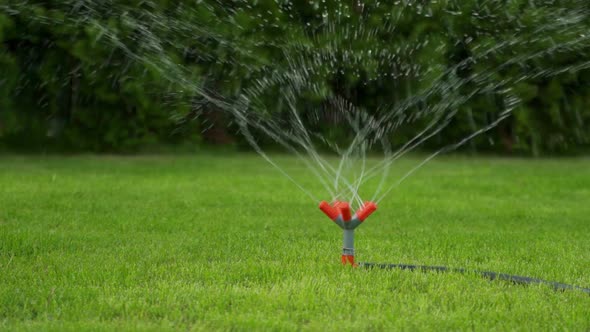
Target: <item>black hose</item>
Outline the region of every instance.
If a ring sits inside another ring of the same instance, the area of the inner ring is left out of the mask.
[[[547,285],[558,291],[573,290],[581,291],[590,295],[590,289],[566,284],[538,279],[529,277],[510,275],[502,273],[484,271],[468,270],[461,268],[451,268],[443,266],[427,266],[419,265],[397,264],[360,263],[359,262],[359,267],[367,268],[371,269],[375,268],[386,269],[398,269],[414,271],[452,272],[457,273],[472,273],[477,274],[484,278],[491,280],[499,280],[508,281],[517,284],[529,285],[532,284],[542,284]]]

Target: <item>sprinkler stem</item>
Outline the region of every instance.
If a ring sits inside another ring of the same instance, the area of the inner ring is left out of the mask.
[[[342,260],[342,264],[346,265],[348,263],[356,267],[354,260],[354,229],[343,229],[343,239]]]

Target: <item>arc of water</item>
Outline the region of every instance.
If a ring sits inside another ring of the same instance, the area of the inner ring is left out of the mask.
[[[399,180],[387,189],[382,196],[377,199],[376,202],[378,205],[390,192],[392,190],[425,164],[440,154],[448,151],[453,150],[463,145],[470,140],[475,137],[495,127],[499,123],[505,119],[510,116],[511,112],[507,111],[501,115],[498,119],[487,126],[474,133],[463,139],[457,143],[450,145],[438,150],[409,171]]]

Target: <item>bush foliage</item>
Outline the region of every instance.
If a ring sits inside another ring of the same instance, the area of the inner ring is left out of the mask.
[[[281,50],[311,48],[310,52],[321,52],[318,46],[343,45],[348,42],[338,32],[340,22],[330,22],[331,29],[321,29],[323,18],[314,15],[314,1],[205,1],[131,0],[111,2],[99,7],[84,1],[37,1],[8,1],[0,10],[0,142],[12,148],[35,148],[50,146],[64,150],[101,151],[132,151],[150,144],[190,142],[200,144],[204,141],[226,143],[240,140],[226,118],[215,112],[212,105],[204,105],[199,92],[202,87],[221,96],[236,96],[244,89],[251,88],[260,68],[279,59]],[[590,23],[585,4],[580,1],[495,0],[483,5],[478,1],[461,1],[460,10],[453,12],[453,2],[447,1],[402,14],[398,2],[377,3],[353,0],[344,14],[350,25],[363,19],[363,6],[373,6],[373,15],[362,22],[366,31],[373,31],[382,43],[396,49],[424,34],[444,47],[425,47],[405,60],[409,64],[426,61],[447,69],[463,62],[479,47],[502,42],[506,38],[529,28],[531,35],[548,14],[568,9],[580,9],[579,25],[590,31]],[[493,130],[473,141],[469,148],[478,151],[515,152],[537,155],[544,153],[575,153],[590,147],[590,70],[575,66],[588,55],[587,49],[575,48],[570,52],[563,50],[556,55],[526,59],[513,66],[502,66],[492,77],[499,82],[530,71],[511,88],[520,101],[512,116]],[[395,103],[430,81],[427,77],[419,82],[402,78],[392,83],[363,87],[355,73],[369,77],[381,68],[363,56],[343,64],[342,75],[336,78],[316,68],[319,89],[301,97],[301,105],[321,104],[327,95],[338,93],[346,95],[364,108],[378,107],[380,103]],[[453,142],[471,131],[472,122],[496,117],[504,101],[491,94],[477,97],[460,106],[466,109],[436,141]],[[514,44],[508,52],[497,52],[485,61],[507,63],[530,51],[530,44]],[[360,40],[346,47],[357,55],[376,46],[370,44],[374,39]],[[553,66],[576,68],[546,78],[533,73]],[[458,67],[456,75],[469,75],[481,69],[476,62]],[[396,33],[388,33],[384,18],[398,14]],[[395,139],[401,140],[414,129],[406,127]],[[340,1],[323,1],[322,6],[337,6]],[[497,5],[502,11],[490,13],[490,3]],[[410,5],[422,6],[423,1],[409,1]],[[558,42],[562,36],[556,34],[549,39]],[[268,94],[268,104],[273,104],[274,95]],[[169,67],[162,67],[163,54]],[[282,10],[288,3],[290,15]],[[551,48],[551,43],[534,47]],[[145,39],[148,32],[154,39]]]

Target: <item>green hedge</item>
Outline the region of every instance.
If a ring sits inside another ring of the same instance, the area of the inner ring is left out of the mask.
[[[288,73],[297,59],[312,72],[313,84],[296,96],[302,113],[326,103],[331,96],[342,95],[356,106],[372,112],[396,104],[431,85],[435,78],[447,72],[466,82],[450,95],[458,100],[472,92],[472,85],[498,84],[496,88],[481,89],[464,103],[457,103],[461,109],[454,122],[424,147],[431,149],[457,141],[499,116],[515,97],[520,100],[509,119],[464,147],[473,151],[488,151],[537,155],[578,153],[590,148],[590,71],[583,66],[589,50],[586,38],[574,43],[576,31],[590,31],[587,5],[582,1],[554,1],[552,5],[530,0],[490,1],[483,5],[478,1],[443,1],[427,5],[423,2],[405,1],[388,4],[372,1],[325,1],[321,2],[260,0],[255,2],[227,1],[144,1],[132,0],[112,2],[38,1],[8,1],[0,10],[0,143],[10,148],[35,149],[48,146],[63,151],[134,151],[149,145],[214,142],[243,142],[228,115],[216,115],[220,102],[234,101],[246,91],[250,91],[273,73]],[[281,86],[256,94],[256,102],[265,112],[280,113],[277,101]],[[472,64],[469,59],[520,34],[524,38]],[[394,146],[407,139],[421,127],[419,123],[402,127],[391,139]],[[348,134],[336,125],[316,128],[335,140],[346,140]],[[569,27],[536,31],[559,16],[577,21],[563,24]],[[401,60],[384,61],[366,50],[382,50],[398,56]],[[406,77],[382,77],[382,73],[410,71]],[[352,40],[346,29],[355,26],[362,35]],[[272,140],[259,133],[262,144],[272,145]],[[413,65],[428,71],[412,76]],[[407,45],[418,45],[422,40],[430,43],[408,51]],[[469,77],[485,77],[485,83],[470,81]],[[337,60],[337,64],[321,62],[329,56]],[[340,16],[325,19],[321,12]],[[549,52],[555,44],[564,45]]]

